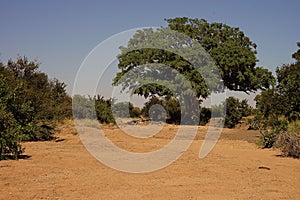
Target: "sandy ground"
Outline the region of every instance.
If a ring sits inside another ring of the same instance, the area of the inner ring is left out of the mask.
[[[176,161],[165,168],[154,172],[141,174],[132,174],[118,171],[107,167],[90,155],[82,144],[78,136],[74,134],[74,128],[69,124],[61,127],[61,131],[57,135],[58,140],[47,142],[29,142],[24,144],[28,158],[15,161],[0,161],[0,199],[300,199],[300,160],[280,157],[280,151],[272,149],[260,149],[253,143],[257,138],[258,132],[248,131],[243,127],[231,130],[224,129],[220,139],[211,153],[203,159],[199,159],[198,155],[207,127],[200,127],[196,138],[188,150]],[[167,126],[159,133],[153,137],[146,139],[138,139],[125,135],[117,128],[105,127],[105,133],[109,139],[122,148],[135,152],[152,151],[168,143],[178,128],[171,126]]]

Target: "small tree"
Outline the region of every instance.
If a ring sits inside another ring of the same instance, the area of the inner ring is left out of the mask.
[[[239,123],[243,116],[244,117],[248,116],[251,114],[252,110],[251,106],[248,103],[246,99],[240,101],[238,98],[232,97],[228,97],[223,104],[224,105],[217,106],[213,106],[212,108],[216,117],[223,117],[225,116],[225,121],[224,125],[229,128],[233,128]],[[224,112],[223,114],[223,108],[226,107],[226,117],[225,114]]]
[[[234,128],[236,124],[240,123],[239,122],[242,118],[242,113],[240,109],[239,110],[240,104],[239,100],[233,97],[230,97],[226,99],[226,109],[225,126],[227,126],[229,128]]]
[[[104,97],[99,95],[93,98],[93,99],[95,102],[95,106],[96,114],[97,118],[100,123],[104,123],[106,124],[113,123],[114,125],[115,121],[113,114],[111,105],[113,104],[115,100],[111,98],[107,99],[104,99]]]

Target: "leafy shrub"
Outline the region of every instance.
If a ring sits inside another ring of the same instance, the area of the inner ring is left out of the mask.
[[[261,134],[258,144],[264,148],[271,148],[275,145],[278,135],[279,135],[287,131],[288,126],[288,122],[285,120],[269,120],[264,122],[263,129],[261,129]]]
[[[16,121],[11,113],[7,112],[0,107],[0,156],[0,160],[6,159],[7,157],[11,155],[13,157],[12,158],[16,159],[22,154],[24,150],[21,145],[21,143],[20,145],[22,133],[21,135],[20,125],[18,125],[17,121]]]
[[[46,141],[54,139],[54,133],[55,127],[54,123],[46,122],[47,121],[43,122],[42,121],[38,122],[32,121],[34,122],[31,122],[22,127],[22,136],[23,134],[22,140],[25,141]]]
[[[24,149],[22,148],[20,143],[22,138],[22,127],[19,122],[15,119],[14,114],[9,110],[14,104],[14,99],[19,98],[14,96],[15,88],[10,85],[7,78],[0,74],[0,160],[5,159],[11,155],[15,160],[22,153]],[[15,86],[16,88],[19,86]]]
[[[114,100],[110,98],[111,99],[105,99],[103,98],[105,97],[97,95],[99,96],[94,97],[93,100],[95,102],[95,106],[96,114],[97,118],[100,123],[111,124],[109,123],[115,124],[115,121],[112,110],[112,106],[111,106],[114,101]]]

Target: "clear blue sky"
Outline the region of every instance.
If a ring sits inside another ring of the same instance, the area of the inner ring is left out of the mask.
[[[56,77],[68,84],[68,92],[72,88],[74,79],[77,71],[82,62],[89,52],[99,43],[114,34],[133,28],[155,26],[167,26],[163,19],[179,16],[185,16],[193,18],[203,18],[211,22],[222,22],[234,27],[238,27],[258,45],[258,65],[263,66],[273,71],[279,65],[292,62],[291,54],[297,50],[296,42],[300,40],[300,1],[294,0],[257,0],[253,1],[221,0],[191,1],[187,0],[175,1],[152,0],[148,1],[119,1],[111,0],[107,1],[49,0],[19,0],[0,0],[0,60],[5,63],[10,58],[14,59],[19,55],[38,60],[41,64],[41,70],[45,72],[51,77]]]

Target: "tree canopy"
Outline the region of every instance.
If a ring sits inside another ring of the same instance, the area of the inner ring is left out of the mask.
[[[231,90],[248,92],[252,92],[261,89],[268,89],[275,81],[271,72],[261,67],[256,67],[257,58],[256,57],[256,49],[257,45],[253,42],[238,28],[229,26],[222,23],[209,23],[203,19],[192,19],[185,17],[180,18],[178,17],[173,19],[166,19],[170,28],[177,31],[181,32],[198,41],[211,56],[218,67],[225,86]]]
[[[275,81],[271,72],[261,67],[256,67],[256,44],[251,41],[239,28],[234,28],[222,23],[209,23],[203,19],[190,19],[182,16],[182,18],[166,19],[169,29],[178,32],[187,36],[190,40],[185,42],[179,41],[178,44],[168,44],[163,40],[158,40],[161,46],[168,45],[171,47],[178,46],[185,47],[184,50],[190,48],[194,50],[194,42],[199,43],[213,60],[223,81],[225,87],[229,89],[247,92],[252,92],[261,89],[268,89]],[[123,88],[130,88],[132,83],[136,83],[137,79],[134,75],[127,79],[122,79],[123,76],[139,66],[152,63],[165,65],[170,67],[183,75],[190,83],[195,92],[197,97],[201,97],[206,98],[212,90],[218,91],[218,82],[214,80],[215,84],[206,83],[208,79],[204,79],[203,74],[196,70],[192,63],[186,60],[183,56],[179,56],[176,52],[167,51],[162,48],[150,48],[134,49],[140,43],[146,43],[159,37],[162,32],[166,32],[166,28],[161,27],[157,30],[147,29],[141,30],[136,33],[129,42],[127,47],[121,47],[122,53],[118,56],[119,62],[118,66],[121,70],[114,79],[114,85],[123,85]],[[169,90],[154,82],[135,89],[134,93],[148,97],[149,95],[156,94],[160,96],[174,95]],[[202,67],[209,64],[208,59],[206,57],[206,62],[202,62]],[[169,73],[165,72],[157,75],[167,77]],[[173,77],[168,79],[173,83],[176,82]],[[205,58],[205,54],[202,50],[201,55]],[[199,55],[193,55],[189,57],[195,58]]]

